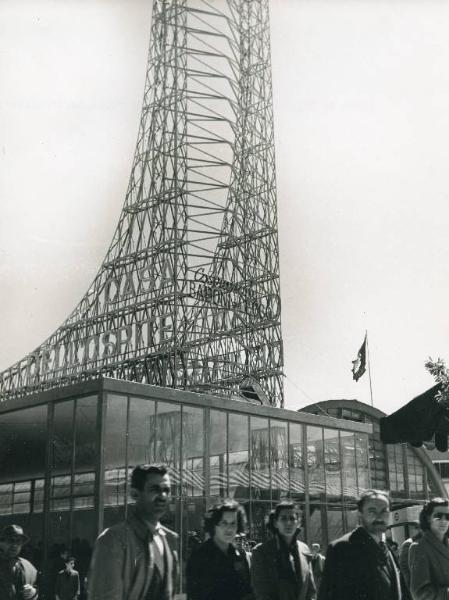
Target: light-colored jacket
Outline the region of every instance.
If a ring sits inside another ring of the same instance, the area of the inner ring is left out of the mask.
[[[426,531],[421,539],[411,544],[409,554],[410,580],[410,587],[413,600],[449,600],[449,547],[444,543],[438,540],[430,531]]]
[[[152,535],[146,524],[133,511],[127,520],[107,529],[97,538],[92,558],[88,579],[88,600],[140,600],[147,597],[154,571],[155,562],[151,543]],[[163,600],[172,600],[177,591],[178,581],[178,535],[163,526],[160,532],[163,539],[166,571],[164,595]]]
[[[296,585],[281,579],[278,567],[278,560],[280,550],[278,536],[257,546],[253,549],[251,561],[251,583],[256,600],[316,600],[316,589],[310,562],[311,554],[307,545],[299,541],[296,542],[299,556],[301,576],[301,580],[296,582]]]

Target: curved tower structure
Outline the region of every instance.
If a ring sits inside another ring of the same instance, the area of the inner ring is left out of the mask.
[[[0,375],[0,395],[4,399],[102,375],[163,386],[224,394],[254,391],[272,405],[282,406],[283,398],[279,271],[268,0],[154,0],[148,66],[137,144],[126,197],[114,237],[98,273],[81,302],[59,328],[36,349]]]

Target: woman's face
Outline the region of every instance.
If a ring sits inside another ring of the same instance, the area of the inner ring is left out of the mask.
[[[237,513],[234,511],[224,511],[220,520],[215,527],[214,540],[223,546],[227,544],[233,544],[237,531]]]
[[[434,508],[432,513],[430,517],[430,530],[434,535],[440,539],[442,539],[447,532],[449,527],[449,521],[447,520],[449,517],[449,507],[443,506],[439,506]]]

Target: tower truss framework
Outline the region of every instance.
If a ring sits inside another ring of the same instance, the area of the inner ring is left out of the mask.
[[[191,390],[234,394],[246,388],[258,389],[271,405],[283,405],[283,356],[280,316],[279,253],[278,241],[268,0],[154,0],[148,66],[136,149],[125,201],[113,239],[100,270],[80,303],[61,326],[36,349],[0,375],[0,392],[3,399],[102,375]]]

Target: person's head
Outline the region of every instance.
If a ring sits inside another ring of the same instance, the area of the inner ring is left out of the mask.
[[[244,532],[246,517],[244,510],[235,500],[226,500],[225,501],[212,507],[206,514],[204,522],[204,526],[206,531],[209,535],[220,548],[224,549],[234,542],[235,536]]]
[[[282,501],[274,508],[273,526],[275,529],[277,534],[286,541],[290,542],[296,534],[300,526],[301,520],[301,512],[296,504],[290,501]]]
[[[414,537],[418,535],[421,531],[420,526],[420,524],[418,520],[408,523],[408,527],[409,537]]]
[[[423,532],[429,531],[439,538],[442,539],[447,533],[449,525],[449,504],[447,499],[438,497],[430,500],[424,504],[419,516],[420,527]]]
[[[141,464],[134,468],[131,475],[131,494],[136,502],[136,508],[146,520],[157,522],[165,512],[170,494],[170,479],[166,466],[159,464]]]
[[[357,503],[357,507],[359,512],[360,523],[371,535],[378,536],[385,532],[389,524],[391,504],[390,499],[387,493],[379,490],[371,489],[363,492],[360,497]]]
[[[319,543],[313,543],[311,547],[312,551],[313,554],[316,555],[320,553],[321,547]]]
[[[238,550],[245,551],[247,547],[246,533],[237,533],[235,537],[235,546],[236,546]]]
[[[23,529],[18,525],[12,524],[4,527],[0,534],[0,550],[5,557],[12,558],[18,557],[21,551],[22,547],[29,539],[24,533]]]
[[[65,564],[66,570],[73,570],[75,566],[76,559],[72,556],[70,556],[65,560]]]

